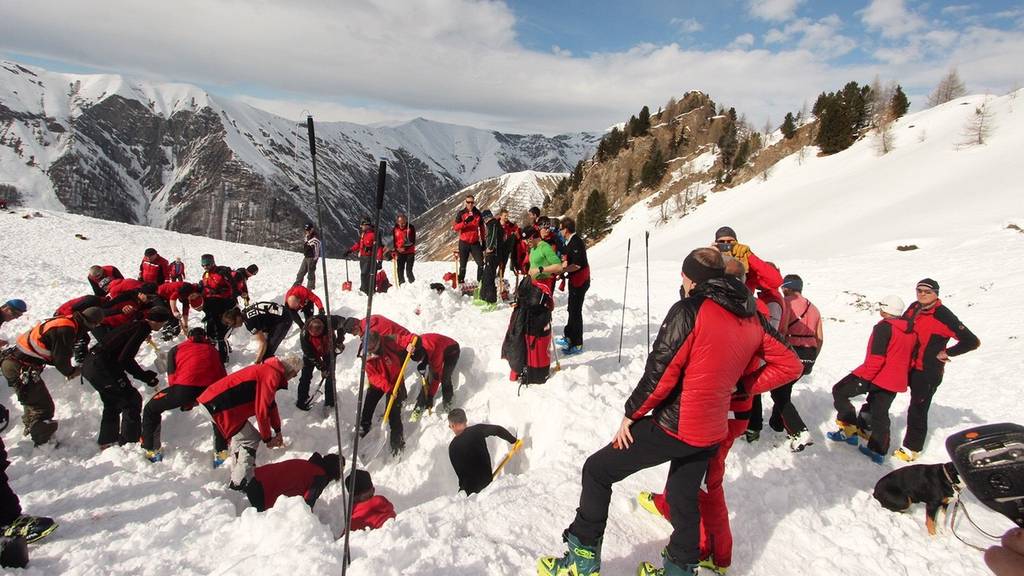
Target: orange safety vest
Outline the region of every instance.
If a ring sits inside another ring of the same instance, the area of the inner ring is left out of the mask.
[[[70,327],[77,332],[78,328],[77,324],[72,318],[66,317],[57,317],[45,321],[37,325],[29,331],[24,333],[17,338],[17,348],[24,354],[41,360],[45,362],[52,363],[52,354],[42,340],[43,335],[50,330],[55,328]]]

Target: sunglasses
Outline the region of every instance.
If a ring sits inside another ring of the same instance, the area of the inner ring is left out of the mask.
[[[466,200],[465,203],[468,204],[475,204],[475,201],[471,200]]]
[[[932,294],[936,293],[932,290],[928,289],[916,289],[916,293],[921,294]]]

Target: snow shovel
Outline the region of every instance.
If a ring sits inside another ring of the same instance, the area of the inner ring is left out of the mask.
[[[459,255],[457,251],[453,251],[454,259],[454,273],[451,282],[452,288],[457,288],[458,286]]]
[[[398,273],[398,266],[396,253],[393,250],[391,253],[392,267],[393,271],[394,285],[396,288],[400,285]]]
[[[524,440],[521,438],[515,442],[501,462],[498,465],[492,474],[492,481],[497,477],[503,468],[510,460],[521,448]]]
[[[405,371],[411,356],[408,351],[400,369],[399,374],[394,386],[382,420],[379,432],[376,439],[370,440],[369,438],[365,439],[360,448],[358,456],[363,465],[366,466],[378,456],[388,441],[390,428],[388,424],[388,420],[396,399],[399,393],[400,387],[404,385],[404,381]],[[411,342],[414,347],[418,340],[418,336],[414,336]]]
[[[349,263],[347,256],[345,259],[346,280],[342,284],[342,291],[348,292],[352,290],[352,283],[349,278],[349,267],[348,263]]]
[[[153,349],[156,355],[154,362],[154,366],[159,373],[166,373],[167,367],[167,363],[166,354],[161,352],[157,345],[153,342],[152,338],[147,338],[147,342]]]

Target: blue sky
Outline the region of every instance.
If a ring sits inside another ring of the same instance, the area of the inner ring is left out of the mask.
[[[917,0],[723,0],[698,2],[587,0],[429,0],[400,2],[392,0],[179,0],[167,2],[48,0],[5,0],[6,32],[0,36],[0,55],[60,72],[112,72],[149,80],[196,83],[217,95],[230,96],[292,118],[307,109],[319,118],[365,122],[396,122],[421,117],[517,132],[599,130],[621,121],[647,104],[653,108],[694,88],[705,91],[722,104],[735,107],[758,125],[779,119],[819,93],[838,88],[848,80],[900,82],[918,108],[938,78],[955,65],[972,91],[1002,93],[1024,81],[1024,5],[1006,0],[945,2]]]

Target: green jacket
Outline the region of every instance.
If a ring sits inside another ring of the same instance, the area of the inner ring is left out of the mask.
[[[561,263],[561,259],[557,255],[552,247],[545,241],[541,240],[536,247],[532,248],[530,252],[530,268],[538,268],[542,266],[546,266],[557,265]],[[544,279],[552,276],[546,272],[538,275],[537,279]]]

